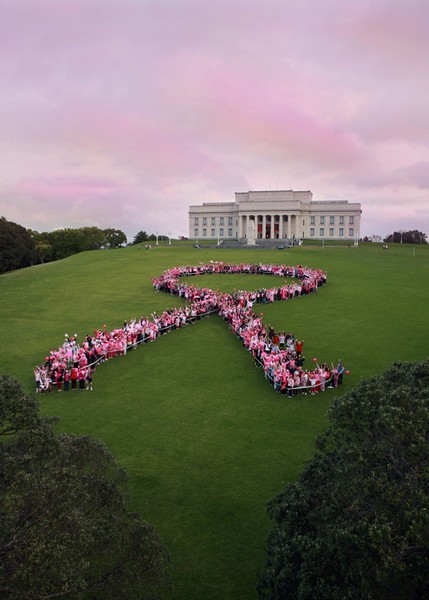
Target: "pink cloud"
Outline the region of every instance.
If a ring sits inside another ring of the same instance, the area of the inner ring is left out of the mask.
[[[397,207],[407,211],[411,223],[419,209],[427,220],[426,203],[429,121],[426,99],[429,91],[426,63],[429,47],[429,11],[424,0],[398,1],[377,0],[346,5],[338,0],[289,2],[278,0],[221,0],[217,3],[119,0],[41,0],[3,1],[0,6],[0,130],[0,213],[32,227],[31,220],[45,228],[93,223],[128,229],[171,229],[186,235],[188,204],[232,199],[235,191],[264,186],[310,189],[319,200],[325,197],[355,198],[364,205],[364,219],[382,219],[384,212],[398,219]]]

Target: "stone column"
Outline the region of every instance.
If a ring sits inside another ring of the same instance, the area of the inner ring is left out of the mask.
[[[296,215],[291,215],[290,218],[291,223],[290,224],[290,237],[293,238],[295,237],[296,239]]]
[[[250,245],[255,245],[255,238],[257,234],[256,229],[256,225],[255,220],[250,219],[248,218],[246,233],[247,240],[247,244]]]
[[[248,217],[245,215],[244,214],[241,218],[241,228],[242,226],[241,237],[243,238],[247,238],[248,236]]]
[[[262,239],[266,239],[266,215],[262,215]]]

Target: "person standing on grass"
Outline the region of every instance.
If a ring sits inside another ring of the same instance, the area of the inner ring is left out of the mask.
[[[36,389],[36,394],[39,393],[40,393],[40,387],[41,383],[40,380],[41,378],[40,369],[37,365],[34,370],[35,379]]]
[[[55,377],[57,389],[58,392],[61,392],[62,390],[63,376],[63,372],[61,367],[58,367]]]
[[[303,348],[304,340],[296,340],[296,352],[297,356],[300,356],[302,353]]]
[[[338,385],[342,385],[343,379],[343,375],[345,370],[343,365],[342,364],[340,358],[337,366],[338,378]]]
[[[83,367],[78,370],[79,389],[81,390],[85,390],[86,369],[86,367]]]
[[[77,367],[72,367],[71,371],[70,376],[72,387],[72,391],[75,391],[78,377],[78,371]]]
[[[70,375],[70,373],[68,369],[65,369],[64,374],[64,391],[67,392],[69,391]]]
[[[304,390],[303,392],[306,396],[307,394],[306,388],[307,390],[308,375],[306,371],[302,370],[300,378],[300,387]]]
[[[316,389],[317,387],[317,379],[315,374],[314,371],[309,374],[310,388],[310,393],[311,395],[315,395],[317,393],[318,389]]]
[[[339,377],[337,368],[335,367],[333,363],[332,364],[331,374],[332,376],[332,385],[335,389],[338,385],[338,379]]]
[[[93,371],[95,370],[92,366],[88,366],[87,368],[86,379],[86,390],[92,391],[93,389],[92,385],[93,381]]]

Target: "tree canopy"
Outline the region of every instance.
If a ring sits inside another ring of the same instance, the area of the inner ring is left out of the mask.
[[[81,437],[65,434],[55,435],[50,420],[40,417],[37,400],[25,396],[20,385],[10,377],[0,375],[0,596],[7,599],[64,598],[112,598],[160,598],[165,590],[168,557],[154,528],[129,511],[126,505],[126,479],[124,471],[116,465],[112,456],[102,443],[85,436]]]
[[[39,258],[45,260],[59,260],[80,252],[91,250],[97,250],[105,248],[117,248],[125,244],[127,240],[126,235],[120,230],[111,228],[103,230],[96,227],[83,227],[76,229],[66,228],[42,233],[32,232],[36,244],[36,248]]]
[[[20,268],[27,267],[39,262],[59,260],[83,251],[107,248],[118,248],[126,244],[127,240],[125,233],[118,229],[110,228],[102,230],[97,227],[67,228],[41,233],[24,227],[1,217],[0,222],[0,273]]]
[[[412,230],[408,231],[396,231],[386,237],[384,241],[387,243],[397,243],[420,244],[427,244],[427,238],[426,234],[420,231],[416,230]]]
[[[131,245],[136,245],[136,244],[148,241],[149,237],[146,231],[139,231],[135,236]]]
[[[127,240],[126,235],[122,231],[118,229],[110,228],[103,230],[104,236],[104,246],[112,249],[114,248],[118,248],[126,244]]]
[[[266,569],[259,575],[259,597],[270,599],[367,600],[421,600],[429,597],[429,362],[397,364],[380,376],[364,381],[355,389],[335,401],[329,413],[330,427],[318,441],[315,455],[296,483],[288,485],[285,491],[271,501],[268,508],[275,525],[268,539]]]
[[[11,270],[28,266],[32,264],[36,257],[35,244],[29,232],[23,226],[7,220],[3,216],[0,219],[0,272],[5,272]]]

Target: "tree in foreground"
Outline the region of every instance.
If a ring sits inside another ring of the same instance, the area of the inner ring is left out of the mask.
[[[11,599],[56,598],[129,599],[162,598],[167,587],[167,555],[154,528],[141,520],[137,514],[129,512],[126,506],[125,475],[103,444],[90,438],[54,433],[51,420],[40,417],[36,400],[25,396],[21,386],[10,377],[0,376],[0,597]]]
[[[265,569],[259,576],[258,590],[260,597],[268,599],[331,600],[363,599],[370,600],[423,600],[429,597],[429,362],[396,364],[381,376],[364,381],[355,389],[335,401],[329,413],[330,425],[327,431],[318,441],[315,456],[305,469],[298,482],[287,486],[286,490],[270,502],[268,510],[275,523],[267,544],[268,559]]]

